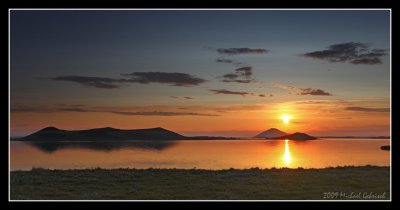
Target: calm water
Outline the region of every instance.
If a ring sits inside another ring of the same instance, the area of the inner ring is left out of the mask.
[[[14,141],[10,143],[10,154],[11,170],[28,170],[35,167],[66,169],[73,168],[91,168],[95,167],[110,168],[182,168],[189,169],[193,168],[210,169],[245,168],[257,167],[261,168],[282,167],[295,168],[299,167],[308,168],[320,168],[332,166],[357,165],[369,165],[390,166],[390,151],[380,150],[381,146],[390,144],[389,139],[325,139],[313,141],[267,140],[188,140],[160,142],[154,141],[107,142],[100,143],[86,142],[62,142],[58,143],[42,142],[33,143]]]

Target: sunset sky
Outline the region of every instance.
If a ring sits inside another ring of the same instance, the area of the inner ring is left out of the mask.
[[[112,11],[39,11],[11,10],[10,15],[10,116],[11,137],[25,135],[50,125],[64,129],[85,129],[103,127],[126,129],[161,127],[186,135],[213,135],[247,137],[273,127],[289,132],[305,132],[312,135],[361,136],[390,135],[390,10],[350,11],[335,11],[227,10],[223,11],[187,10],[148,11],[142,10]],[[286,125],[281,119],[284,114],[292,119]]]

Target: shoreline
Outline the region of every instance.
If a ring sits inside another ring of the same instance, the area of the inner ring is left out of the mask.
[[[132,200],[372,200],[390,200],[390,167],[384,166],[346,166],[344,167],[333,167],[320,169],[284,168],[260,169],[256,168],[244,169],[211,170],[201,169],[103,169],[99,168],[89,169],[82,169],[52,170],[39,168],[28,171],[10,171],[10,199],[15,200]],[[364,194],[369,196],[362,198]]]

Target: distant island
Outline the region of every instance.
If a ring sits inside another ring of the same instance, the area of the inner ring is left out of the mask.
[[[315,140],[319,138],[317,138],[304,133],[297,132],[289,135],[285,135],[280,137],[270,138],[273,139],[281,139],[298,140]]]
[[[381,146],[381,150],[385,150],[390,151],[390,145],[384,145],[386,146]]]
[[[264,131],[253,137],[256,138],[272,138],[284,136],[284,135],[288,135],[288,133],[287,133],[275,128],[271,128],[271,129]]]
[[[288,139],[293,140],[314,140],[319,138],[312,136],[311,136],[307,134],[298,132],[291,134],[289,134],[280,130],[275,128],[271,128],[258,134],[259,135],[254,136],[254,138],[262,138],[274,140]]]
[[[65,130],[59,129],[55,127],[47,127],[34,133],[24,137],[12,140],[29,141],[104,141],[127,140],[217,140],[238,139],[236,138],[219,137],[207,136],[200,136],[190,137],[181,135],[172,131],[167,130],[161,127],[145,129],[139,129],[125,130],[108,127],[103,128],[99,128],[84,130]]]

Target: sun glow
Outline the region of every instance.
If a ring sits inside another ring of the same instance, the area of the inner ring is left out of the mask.
[[[283,161],[284,161],[286,165],[289,165],[291,161],[292,157],[291,159],[291,156],[289,148],[289,140],[286,139],[285,142],[285,149],[283,157]]]
[[[286,114],[281,116],[281,121],[282,119],[283,123],[287,125],[287,123],[288,125],[292,117],[289,115]]]

